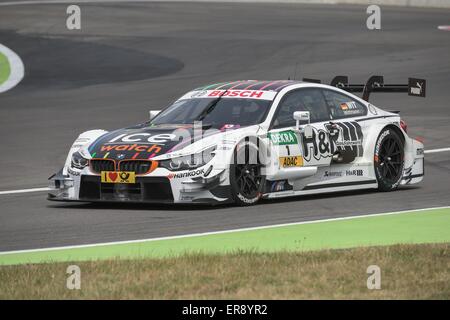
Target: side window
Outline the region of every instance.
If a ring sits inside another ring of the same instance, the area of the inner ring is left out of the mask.
[[[329,120],[329,111],[323,95],[319,90],[315,88],[309,89],[300,89],[286,94],[286,95],[279,104],[273,123],[273,128],[291,127],[296,125],[292,115],[296,111],[309,111],[311,122],[320,122]]]
[[[352,117],[363,116],[367,114],[367,110],[365,106],[361,103],[357,101],[346,95],[330,90],[323,90],[324,95],[328,106],[330,110],[331,118],[334,119],[339,119]]]

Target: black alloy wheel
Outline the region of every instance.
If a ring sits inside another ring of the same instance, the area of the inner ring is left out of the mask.
[[[384,129],[379,136],[375,149],[375,158],[374,156],[375,171],[379,186],[379,189],[383,191],[390,191],[396,189],[399,185],[403,176],[404,162],[404,145],[402,140],[394,130],[390,129]]]

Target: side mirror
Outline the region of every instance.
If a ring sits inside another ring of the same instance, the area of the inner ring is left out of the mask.
[[[308,124],[303,128],[303,133],[306,138],[311,138],[313,135],[313,129],[311,125],[310,124],[310,112],[308,111],[297,111],[293,113],[293,117],[296,121],[296,129],[300,131],[300,121],[307,121]]]
[[[157,116],[155,115],[157,115],[162,111],[160,110],[150,110],[149,113],[149,120],[151,120]]]
[[[300,121],[307,121],[308,124],[310,124],[310,112],[308,111],[296,111],[293,113],[293,117],[296,121],[296,127],[298,131],[299,129]]]

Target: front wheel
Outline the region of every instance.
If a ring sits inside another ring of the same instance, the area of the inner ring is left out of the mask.
[[[248,141],[239,143],[235,150],[233,162],[230,166],[230,182],[232,195],[235,203],[241,206],[246,206],[256,204],[261,198],[262,194],[264,179],[262,175],[262,165],[259,156],[257,146]]]
[[[380,134],[375,145],[374,160],[375,173],[378,183],[378,189],[381,191],[391,191],[397,189],[403,177],[404,159],[404,144],[397,132],[389,128],[385,128]]]

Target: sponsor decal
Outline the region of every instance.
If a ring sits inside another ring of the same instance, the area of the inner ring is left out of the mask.
[[[324,172],[323,177],[324,178],[339,178],[345,176],[364,176],[364,170],[362,169],[353,169],[351,168],[346,170],[340,171],[332,171],[328,170]]]
[[[182,194],[180,197],[180,200],[183,201],[191,201],[195,199],[195,197],[194,196],[186,195]]]
[[[76,171],[69,167],[67,170],[69,174],[73,175],[74,176],[79,176],[80,174],[80,172],[78,171]]]
[[[329,133],[330,141],[330,150],[331,154],[336,154],[334,153],[339,152],[344,159],[344,163],[349,163],[353,161],[357,157],[362,157],[364,149],[363,148],[363,141],[364,137],[363,134],[362,129],[359,123],[352,121],[354,122],[338,122],[331,124],[325,124],[325,127]]]
[[[240,127],[240,125],[238,124],[227,124],[223,125],[220,129],[220,131],[224,131],[229,130],[239,129]]]
[[[204,173],[204,169],[197,169],[199,170],[195,170],[178,173],[171,173],[167,176],[170,180],[171,179],[190,178],[198,176],[203,174]]]
[[[191,94],[191,98],[196,98],[204,96],[205,96],[209,93],[205,90],[201,91],[193,91],[192,96]]]
[[[353,141],[345,140],[343,141],[336,141],[336,146],[339,147],[355,146],[362,145],[362,141],[360,140]]]
[[[408,86],[409,90],[408,95],[412,96],[425,97],[426,91],[426,81],[423,79],[421,79],[409,78],[408,82]]]
[[[303,157],[305,162],[309,162],[314,159],[319,160],[323,158],[331,157],[333,153],[332,154],[332,147],[330,141],[329,136],[327,132],[323,130],[318,130],[313,128],[312,135],[308,138],[303,132],[301,135],[302,139]]]
[[[177,100],[183,100],[197,98],[219,98],[217,97],[226,98],[245,98],[252,99],[273,100],[278,92],[273,91],[259,90],[199,90],[189,92]]]
[[[230,97],[251,98],[261,98],[264,93],[264,91],[254,90],[214,90],[210,92],[209,91],[208,97],[220,97],[218,96],[225,97]]]
[[[270,184],[268,184],[270,187],[268,191],[271,192],[279,192],[284,191],[293,190],[293,186],[288,183],[288,180],[278,180],[276,181],[271,181]]]
[[[125,134],[121,134],[117,136],[112,139],[107,143],[108,145],[112,144],[133,143],[146,144],[150,144],[163,145],[168,142],[176,139],[176,134],[166,134],[168,133],[153,135],[153,137],[150,133],[142,132],[141,133]]]
[[[325,171],[324,173],[324,177],[341,177],[343,176],[343,172],[341,171]]]
[[[378,157],[380,149],[382,142],[386,136],[390,134],[390,130],[385,130],[380,136],[378,139],[375,149],[374,161],[378,163],[379,159],[379,157]]]
[[[117,171],[102,171],[101,174],[101,182],[104,183],[118,183],[131,184],[135,183],[135,172]]]
[[[416,153],[419,157],[419,155],[424,155],[424,149],[422,148],[417,148]]]
[[[299,167],[303,166],[303,158],[300,156],[288,156],[284,157],[280,157],[279,160],[280,165],[284,168],[287,167]]]
[[[334,154],[338,152],[344,157],[344,163],[350,163],[357,157],[363,157],[363,134],[361,126],[356,122],[337,122],[335,123],[329,123],[325,124],[326,131],[313,128],[312,136],[308,137],[303,133],[301,135],[302,140],[303,156],[305,162],[309,162],[314,159],[318,161],[321,159],[330,157]]]
[[[268,136],[274,145],[289,145],[298,144],[298,142],[296,134],[291,130],[287,130],[287,131],[276,132],[272,133],[268,133]]]
[[[360,169],[355,169],[351,170],[346,170],[346,176],[364,176],[364,170]]]
[[[358,108],[358,107],[354,101],[350,101],[350,102],[341,103],[340,105],[340,109],[342,110],[345,115],[349,115],[356,114],[360,113],[360,111]]]
[[[158,153],[161,151],[161,147],[157,144],[149,145],[127,144],[123,144],[113,145],[106,144],[108,145],[103,145],[100,150],[101,152],[122,151],[130,151],[141,152],[154,153]]]

